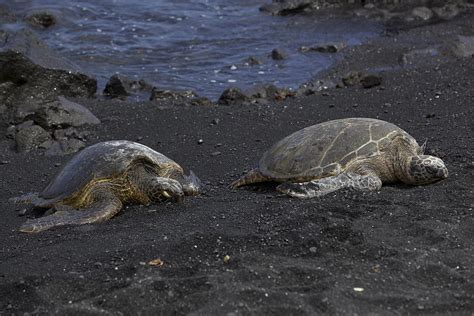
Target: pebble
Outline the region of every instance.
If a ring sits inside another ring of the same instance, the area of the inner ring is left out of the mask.
[[[199,139],[197,142],[199,144],[201,144],[205,141],[203,139]]]
[[[219,151],[214,151],[216,152],[212,152],[211,155],[212,156],[214,157],[217,156],[221,155],[221,152]]]
[[[10,161],[5,160],[1,160],[3,161],[0,161],[0,165],[5,165],[10,163]]]

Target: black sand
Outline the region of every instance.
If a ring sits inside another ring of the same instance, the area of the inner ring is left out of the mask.
[[[32,153],[19,154],[12,151],[13,142],[4,138],[0,146],[1,176],[0,207],[2,219],[0,234],[0,314],[134,314],[185,313],[226,315],[247,314],[470,314],[474,311],[473,287],[473,140],[474,67],[472,58],[456,58],[449,51],[456,34],[473,35],[473,14],[468,14],[450,21],[390,34],[365,45],[349,49],[341,63],[322,76],[339,76],[350,70],[381,72],[383,85],[369,89],[354,87],[331,90],[324,94],[272,103],[267,106],[222,107],[168,107],[164,104],[79,99],[104,122],[93,129],[88,144],[111,139],[137,140],[163,153],[196,172],[207,185],[206,194],[196,198],[189,198],[182,204],[166,204],[146,206],[129,205],[116,217],[105,224],[59,228],[33,235],[16,231],[25,219],[14,211],[22,208],[9,202],[8,198],[30,191],[39,191],[71,157],[47,157]],[[226,185],[256,164],[260,155],[274,142],[300,128],[327,120],[354,116],[380,118],[397,124],[422,142],[426,139],[428,152],[443,158],[451,174],[447,180],[424,187],[386,186],[376,193],[339,192],[320,199],[300,200],[283,197],[273,190],[274,185],[255,186],[232,191]],[[441,52],[438,56],[419,58],[412,66],[400,66],[401,53],[425,47],[439,47]],[[161,267],[146,264],[157,257],[165,263]],[[219,124],[210,124],[218,117]]]

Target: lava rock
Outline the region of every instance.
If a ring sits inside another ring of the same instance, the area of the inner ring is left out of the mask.
[[[297,89],[296,93],[295,93],[297,97],[301,96],[305,96],[315,94],[319,92],[324,91],[335,88],[336,87],[336,83],[332,81],[328,80],[313,80],[311,81],[303,84]]]
[[[64,129],[58,129],[54,130],[53,135],[54,139],[57,140],[62,140],[66,139],[75,138],[83,141],[87,140],[87,137],[89,133],[86,131],[79,131],[75,128],[71,127]]]
[[[40,108],[35,113],[33,116],[34,121],[39,125],[45,128],[51,129],[69,127],[71,126],[76,127],[88,124],[92,125],[99,124],[100,120],[86,108],[79,104],[68,100],[65,98],[60,96],[56,100],[42,104]]]
[[[455,17],[460,13],[460,11],[459,7],[455,4],[446,4],[445,6],[439,7],[433,7],[432,10],[435,13],[438,18],[445,20],[450,20]]]
[[[208,107],[209,106],[213,106],[214,104],[209,98],[203,97],[195,97],[190,100],[190,105],[197,106],[204,106]]]
[[[277,87],[271,84],[267,84],[269,85],[255,85],[252,87],[243,92],[247,97],[250,100],[262,99],[273,98],[276,93],[278,89]]]
[[[51,139],[49,133],[41,127],[37,125],[33,125],[28,127],[22,128],[17,132],[15,138],[17,151],[21,152],[25,151],[29,151],[37,148],[43,143]]]
[[[266,86],[267,98],[271,100],[275,100],[279,101],[287,99],[289,97],[293,97],[295,94],[295,92],[288,88],[279,88],[273,85],[268,85]]]
[[[309,0],[279,0],[272,3],[261,6],[260,9],[261,11],[269,13],[273,15],[286,15],[298,13],[302,12],[311,6],[313,1]]]
[[[417,7],[412,10],[411,14],[415,17],[425,21],[431,19],[434,15],[433,11],[427,7]]]
[[[14,125],[10,125],[6,130],[5,137],[9,139],[14,139],[16,134],[16,126]]]
[[[339,42],[335,43],[328,43],[322,44],[312,47],[303,46],[299,49],[302,53],[314,51],[316,52],[327,53],[335,53],[347,47],[347,44],[343,42]]]
[[[111,76],[104,89],[103,94],[112,98],[123,98],[133,94],[133,81],[126,77],[118,74],[113,74],[115,75]]]
[[[228,106],[237,105],[241,105],[250,101],[249,97],[245,94],[244,94],[240,88],[234,87],[232,87],[225,90],[220,97],[217,104],[222,105]]]
[[[247,97],[247,101],[253,103],[266,104],[270,100],[277,100],[277,101],[286,99],[286,98],[294,96],[295,92],[290,89],[286,88],[279,88],[271,84],[265,85],[256,85],[250,88],[243,92]]]
[[[150,91],[151,93],[153,87],[144,80],[142,79],[138,80],[133,80],[125,76],[119,74],[115,74],[110,77],[103,92],[103,94],[109,97],[114,98],[121,98],[123,99],[139,91]]]
[[[343,76],[342,80],[344,85],[347,86],[353,86],[359,84],[362,77],[362,73],[357,71],[351,71],[344,76]]]
[[[57,24],[57,19],[55,15],[51,12],[45,11],[41,11],[37,12],[30,12],[26,17],[26,21],[28,21],[31,25],[36,26],[38,26],[44,28],[48,28],[56,24]]]
[[[363,87],[364,88],[366,89],[381,85],[382,81],[382,79],[380,76],[369,74],[370,75],[366,75],[361,78],[361,83]]]
[[[244,62],[247,65],[252,66],[261,65],[262,63],[262,61],[257,58],[253,56],[248,57]]]
[[[0,104],[6,104],[7,110],[2,116],[4,124],[11,121],[17,112],[34,112],[40,103],[61,95],[72,97],[90,97],[96,92],[97,86],[96,80],[81,73],[75,65],[57,54],[45,44],[30,30],[25,29],[15,32],[9,32],[6,41],[0,44]]]
[[[86,144],[82,141],[77,139],[62,139],[64,140],[55,141],[50,144],[49,148],[45,151],[45,155],[48,156],[59,156],[71,154],[76,152],[80,150],[85,147]]]
[[[149,99],[150,101],[161,100],[187,101],[188,101],[194,98],[199,97],[198,96],[195,92],[190,90],[184,91],[177,91],[165,90],[154,87],[151,92],[150,98]]]
[[[282,60],[286,58],[286,54],[283,50],[279,49],[273,49],[271,53],[271,55],[272,59],[277,60]]]

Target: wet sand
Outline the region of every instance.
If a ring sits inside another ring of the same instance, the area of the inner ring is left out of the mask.
[[[474,59],[455,57],[449,50],[456,35],[473,35],[472,12],[453,20],[392,33],[363,45],[347,49],[344,59],[321,77],[337,78],[352,70],[378,73],[382,78],[382,85],[368,89],[357,86],[330,90],[324,93],[262,105],[201,107],[170,107],[165,103],[80,99],[76,101],[86,106],[103,121],[92,129],[87,144],[114,139],[137,140],[163,153],[196,173],[207,186],[202,196],[187,198],[183,204],[168,203],[146,206],[127,205],[120,214],[104,224],[57,228],[38,234],[26,234],[16,231],[26,218],[15,211],[23,208],[8,201],[11,196],[42,189],[71,157],[47,157],[34,153],[15,153],[12,140],[0,140],[1,179],[0,204],[3,224],[0,233],[0,314],[52,314],[69,315],[186,313],[227,315],[266,314],[470,314],[474,310],[472,265],[473,259],[473,214],[474,200],[473,127]],[[389,185],[374,193],[338,192],[319,199],[299,200],[280,196],[271,184],[229,190],[226,185],[256,165],[260,156],[272,143],[303,127],[332,119],[355,116],[377,118],[396,123],[422,143],[427,139],[427,152],[442,157],[450,171],[449,179],[427,186]],[[438,47],[440,55],[419,58],[411,65],[400,65],[400,55],[415,48]],[[162,267],[146,264],[159,257]]]

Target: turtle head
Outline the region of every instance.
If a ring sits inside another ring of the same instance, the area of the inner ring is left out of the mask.
[[[199,178],[195,175],[193,171],[189,171],[189,175],[183,175],[183,179],[180,181],[183,188],[183,191],[185,195],[189,195],[194,196],[198,195],[202,190],[202,183]]]
[[[422,185],[431,183],[442,180],[448,177],[448,171],[444,163],[440,158],[428,155],[418,155],[413,157],[409,160],[408,173],[408,183],[416,185]]]

